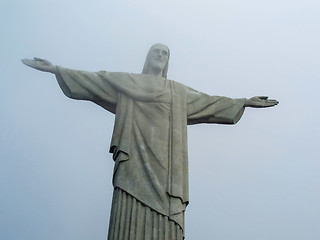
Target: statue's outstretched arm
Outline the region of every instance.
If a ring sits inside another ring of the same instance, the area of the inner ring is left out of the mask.
[[[22,62],[26,65],[37,70],[43,71],[45,72],[49,72],[55,74],[59,73],[58,72],[57,66],[53,64],[47,60],[38,58],[34,58],[34,60],[30,59],[23,59]]]
[[[93,102],[97,104],[110,112],[115,113],[116,106],[117,102],[118,93],[110,83],[109,75],[107,73],[99,72],[88,72],[80,70],[76,70],[64,68],[53,64],[47,60],[38,58],[32,59],[23,59],[22,62],[26,65],[37,70],[47,72],[53,73],[56,77],[59,85],[64,94],[68,97],[73,99],[82,100],[88,100]],[[116,79],[113,81],[116,82]]]
[[[268,99],[268,97],[266,96],[256,96],[249,99],[246,99],[245,104],[244,106],[246,107],[261,108],[272,107],[278,104],[279,102],[276,100],[272,99]]]

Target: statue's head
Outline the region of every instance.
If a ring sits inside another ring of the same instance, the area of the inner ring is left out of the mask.
[[[158,44],[153,45],[150,49],[146,58],[146,59],[142,73],[147,74],[162,73],[160,74],[163,78],[167,78],[168,66],[170,53],[169,49],[166,45],[158,43]]]

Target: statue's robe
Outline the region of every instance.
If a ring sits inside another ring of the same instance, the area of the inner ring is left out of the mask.
[[[187,124],[208,123],[234,124],[242,117],[245,99],[234,99],[216,96],[211,96],[194,90],[182,84],[159,77],[142,74],[118,73],[102,71],[96,73],[66,69],[58,66],[59,73],[55,75],[62,90],[66,96],[75,99],[92,101],[107,110],[115,114],[115,122],[110,149],[115,163],[113,179],[113,183],[115,190],[113,199],[109,230],[109,240],[136,239],[149,239],[182,239],[184,230],[184,212],[188,202],[188,168],[187,145]],[[130,230],[133,225],[136,226]]]

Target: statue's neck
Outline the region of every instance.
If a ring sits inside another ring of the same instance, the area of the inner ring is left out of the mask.
[[[162,70],[158,69],[160,70],[156,69],[149,69],[145,74],[151,75],[157,77],[162,77]]]

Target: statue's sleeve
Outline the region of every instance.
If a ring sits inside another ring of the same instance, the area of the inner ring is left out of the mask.
[[[99,105],[109,111],[115,114],[115,110],[117,102],[117,92],[111,84],[108,78],[103,76],[107,76],[109,74],[106,72],[89,72],[77,70],[67,69],[62,67],[58,67],[58,72],[56,77],[60,87],[65,95],[70,98],[80,100],[88,100],[93,102]]]
[[[234,99],[225,97],[217,96],[210,96],[204,93],[188,88],[187,97],[187,120],[189,125],[193,124],[204,123],[232,124],[237,123],[240,119],[244,111],[245,99]]]

